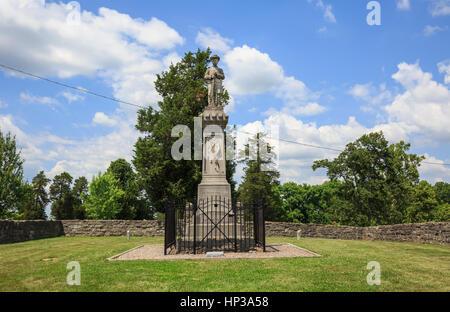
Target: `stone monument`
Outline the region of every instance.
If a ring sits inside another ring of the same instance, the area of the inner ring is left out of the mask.
[[[200,116],[202,117],[203,133],[202,180],[198,187],[198,199],[199,203],[216,197],[226,201],[231,201],[231,188],[226,178],[226,155],[224,130],[228,122],[228,116],[224,111],[221,98],[223,90],[222,81],[226,78],[222,69],[217,66],[220,59],[218,55],[212,55],[211,60],[213,65],[207,69],[205,76],[208,86],[208,105]]]

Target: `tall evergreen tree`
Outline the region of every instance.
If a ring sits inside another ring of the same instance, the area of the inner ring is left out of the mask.
[[[40,219],[45,220],[47,217],[45,211],[46,206],[50,201],[46,188],[50,180],[45,175],[44,171],[40,171],[32,180],[31,184],[26,184],[23,186],[25,190],[24,195],[25,202],[21,208],[21,218],[27,220],[33,220]]]
[[[73,218],[76,219],[82,220],[86,218],[86,213],[83,199],[82,198],[82,194],[88,192],[88,186],[89,184],[87,179],[83,176],[78,178],[74,181],[73,189],[72,187],[73,205]]]
[[[280,194],[278,189],[280,173],[275,169],[275,154],[270,145],[266,139],[266,135],[258,132],[255,136],[250,138],[248,143],[243,150],[239,152],[240,162],[245,164],[243,181],[238,190],[240,202],[244,204],[251,204],[256,203],[262,199],[265,207],[265,216],[266,220],[275,221],[279,220],[282,214],[281,209],[281,205]],[[264,150],[264,156],[262,153]]]
[[[50,198],[53,202],[51,206],[51,215],[57,220],[74,219],[74,213],[73,209],[74,205],[74,198],[71,187],[73,179],[71,175],[66,172],[64,172],[59,175],[55,176],[52,183],[50,187]]]

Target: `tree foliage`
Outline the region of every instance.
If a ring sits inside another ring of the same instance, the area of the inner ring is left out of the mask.
[[[278,187],[280,174],[275,167],[275,159],[276,155],[269,144],[266,139],[266,134],[258,133],[253,137],[249,138],[248,144],[245,145],[244,150],[240,151],[240,162],[245,165],[243,181],[238,190],[239,196],[239,200],[244,204],[252,204],[264,199],[265,215],[266,220],[276,221],[280,219],[280,211],[281,205]]]
[[[73,189],[72,187],[73,205],[73,218],[76,219],[82,220],[86,218],[86,213],[83,199],[82,198],[82,194],[88,192],[88,186],[89,184],[87,179],[83,176],[78,178],[74,181]]]
[[[120,188],[126,193],[121,202],[122,207],[120,212],[117,216],[117,219],[149,219],[153,218],[153,212],[145,200],[143,196],[142,188],[132,167],[125,159],[117,159],[111,163],[107,171],[107,172],[112,174],[119,182]]]
[[[445,182],[438,182],[433,186],[436,196],[436,198],[439,204],[450,204],[450,184]]]
[[[89,193],[83,193],[82,196],[86,210],[86,217],[89,219],[105,220],[116,219],[122,209],[123,200],[125,196],[125,192],[121,189],[119,180],[114,177],[111,173],[107,173],[103,174],[99,173],[98,176],[93,178],[89,186]]]
[[[23,181],[23,165],[24,161],[21,157],[21,152],[17,149],[15,137],[9,133],[3,134],[0,129],[0,208],[0,219],[7,219],[16,218],[23,199],[24,192],[27,192],[22,185]]]
[[[413,189],[412,201],[411,202],[407,209],[406,220],[409,223],[426,222],[431,221],[435,218],[433,214],[438,205],[435,192],[432,186],[426,181],[420,181],[420,183],[414,186]]]
[[[72,193],[71,186],[73,179],[71,175],[65,171],[60,174],[55,176],[50,187],[50,199],[52,200],[51,211],[51,215],[57,220],[74,219],[73,208],[74,202],[74,198]]]
[[[312,223],[319,224],[338,223],[339,221],[335,214],[333,213],[339,201],[339,194],[341,186],[341,182],[337,181],[331,181],[318,185],[308,185],[306,184],[300,185],[294,182],[289,182],[279,186],[279,190],[282,204],[282,214],[281,221],[289,222]]]
[[[333,181],[338,180],[343,181],[342,192],[342,198],[351,205],[351,209],[346,209],[349,214],[347,220],[356,225],[368,225],[402,223],[413,192],[413,186],[419,182],[418,166],[424,158],[415,154],[407,154],[410,146],[402,141],[396,144],[389,145],[382,132],[365,134],[354,142],[348,144],[343,152],[333,161],[326,159],[314,162],[313,169],[326,168],[328,177]]]
[[[23,185],[24,191],[24,202],[20,209],[20,218],[26,220],[33,220],[40,219],[45,220],[47,217],[45,211],[46,206],[50,203],[50,199],[46,189],[47,186],[51,180],[46,177],[44,171],[40,171],[32,180],[31,184],[26,183]]]

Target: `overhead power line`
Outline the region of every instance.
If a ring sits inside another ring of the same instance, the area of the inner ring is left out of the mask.
[[[17,68],[6,65],[0,63],[0,67],[5,69],[23,74],[32,77],[54,84],[80,92],[103,98],[108,100],[123,104],[145,109],[146,107],[141,105],[125,101],[111,97],[103,95],[99,93],[95,92],[82,88],[73,86],[68,84],[53,80],[34,74],[25,71]],[[343,150],[335,148],[308,144],[290,140],[278,138],[278,140],[289,143],[307,147],[332,151],[339,152],[343,152]],[[425,162],[424,160],[423,164],[437,165],[450,166],[450,163]],[[256,134],[243,131],[237,130],[238,132],[245,133],[251,135],[256,135]]]
[[[12,67],[2,64],[0,64],[0,67],[16,72],[29,76],[45,81],[64,87],[72,89],[77,91],[80,92],[92,95],[99,97],[116,102],[141,108],[145,108],[147,107],[143,106],[118,99],[100,94],[83,88],[73,86],[60,82],[53,80],[34,74],[25,71]]]
[[[289,143],[312,148],[329,150],[337,152],[342,152],[345,150],[334,148],[321,146],[308,144],[280,138],[278,138],[279,141],[283,141]],[[446,163],[428,162],[424,161],[420,163],[424,164],[439,165],[450,166],[450,163]],[[256,133],[252,133],[244,131],[238,130],[237,131],[237,132],[246,133],[244,134],[252,135],[256,135]]]
[[[308,144],[294,141],[280,138],[277,139],[280,141],[299,145],[313,148],[330,150],[333,151],[338,152],[342,152],[343,150],[338,149],[330,147],[326,147],[322,146]],[[256,135],[256,133],[252,133],[240,130],[237,130],[237,132],[246,133],[244,134],[252,135]],[[269,138],[275,139],[277,138],[270,137]]]

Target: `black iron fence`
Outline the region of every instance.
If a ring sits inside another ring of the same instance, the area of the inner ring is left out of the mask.
[[[264,213],[264,206],[262,201],[251,204],[246,204],[234,203],[229,200],[218,197],[212,197],[193,203],[182,202],[168,204],[166,207],[165,220],[165,254],[182,253],[203,253],[209,251],[226,251],[243,252],[260,247],[265,251],[265,236]]]

